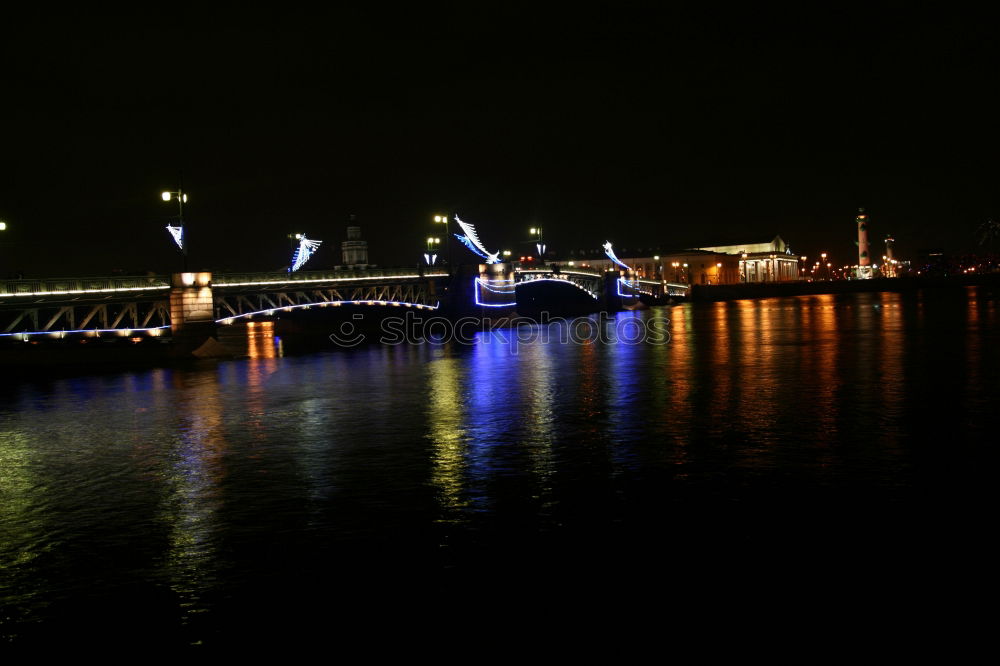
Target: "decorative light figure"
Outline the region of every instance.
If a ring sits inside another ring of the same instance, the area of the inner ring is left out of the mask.
[[[165,203],[175,199],[178,204],[178,208],[177,225],[168,224],[166,228],[182,253],[183,259],[183,269],[186,273],[187,267],[187,258],[188,250],[184,230],[184,206],[188,198],[180,185],[177,191],[162,191],[161,198]]]
[[[465,233],[464,235],[455,234],[456,238],[477,255],[485,259],[487,264],[500,263],[499,252],[491,253],[486,250],[479,238],[474,226],[464,222],[456,215],[454,219],[456,222]]]
[[[305,234],[296,234],[299,243],[292,257],[292,264],[288,272],[294,272],[301,268],[311,257],[319,247],[323,241],[308,239]]]
[[[607,256],[615,263],[625,269],[631,271],[632,269],[617,258],[612,248],[612,244],[610,241],[606,241],[603,247]]]
[[[175,226],[167,225],[166,228],[171,235],[181,251],[184,251],[184,231],[183,226]]]

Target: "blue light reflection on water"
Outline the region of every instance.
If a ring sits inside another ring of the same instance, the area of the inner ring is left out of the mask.
[[[976,456],[998,426],[991,400],[998,390],[997,298],[983,289],[958,292],[810,297],[693,305],[620,314],[600,325],[612,333],[655,316],[671,319],[669,345],[637,345],[595,341],[569,345],[522,337],[480,335],[473,344],[375,345],[284,359],[271,355],[192,367],[28,382],[6,387],[0,411],[0,548],[5,604],[16,630],[62,626],[94,609],[123,619],[119,605],[132,604],[160,623],[154,635],[210,640],[226,633],[225,623],[253,610],[266,615],[300,588],[344,589],[344,571],[420,572],[492,572],[498,555],[549,571],[568,562],[621,561],[642,552],[667,561],[681,553],[726,551],[729,557],[830,533],[839,551],[880,542],[880,532],[899,531],[961,500],[969,521]]]

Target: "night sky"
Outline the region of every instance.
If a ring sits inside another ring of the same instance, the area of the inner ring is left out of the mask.
[[[875,13],[749,9],[690,11],[619,2],[575,5],[563,11],[519,4],[424,7],[253,13],[241,7],[180,12],[172,4],[128,15],[85,8],[57,15],[7,16],[0,25],[3,80],[0,216],[10,228],[0,234],[0,276],[18,270],[29,276],[177,270],[180,262],[164,226],[174,207],[159,200],[160,191],[176,188],[180,172],[191,199],[186,211],[194,265],[215,270],[273,270],[288,263],[287,233],[302,231],[326,242],[311,267],[336,264],[349,214],[356,215],[376,264],[416,263],[435,213],[454,212],[477,226],[487,247],[519,249],[530,225],[541,225],[552,249],[596,248],[608,238],[619,248],[675,247],[768,240],[779,232],[799,255],[829,251],[837,263],[856,257],[853,219],[858,206],[868,208],[874,240],[891,231],[904,258],[936,246],[955,253],[975,248],[974,229],[988,217],[997,217],[997,49],[992,20],[898,5]]]

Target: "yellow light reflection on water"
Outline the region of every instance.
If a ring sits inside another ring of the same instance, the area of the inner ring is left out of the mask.
[[[744,364],[743,355],[748,351],[744,345],[734,348],[740,332],[731,329],[730,324],[731,311],[729,302],[718,302],[713,304],[711,320],[713,336],[708,342],[708,351],[711,355],[711,375],[714,379],[714,384],[711,388],[711,397],[710,412],[716,414],[725,414],[730,412],[730,404],[733,399],[734,385],[740,379],[734,380],[732,374]],[[725,426],[724,420],[720,419],[718,425]],[[737,307],[747,301],[736,301]]]
[[[540,495],[550,491],[550,478],[554,470],[551,450],[554,431],[553,395],[558,383],[553,371],[551,342],[543,343],[539,342],[523,347],[517,368],[520,370],[517,382],[522,392],[527,437],[524,443],[529,449],[532,470]]]
[[[433,360],[427,365],[428,373],[427,415],[433,447],[431,482],[436,489],[441,512],[441,519],[445,521],[456,521],[468,503],[464,496],[467,468],[466,457],[466,401],[461,390],[465,383],[465,368],[461,359],[445,357]]]
[[[24,565],[41,554],[37,548],[40,538],[45,531],[45,526],[32,515],[32,499],[37,491],[37,484],[31,469],[33,456],[29,436],[13,428],[4,428],[0,433],[0,571]]]

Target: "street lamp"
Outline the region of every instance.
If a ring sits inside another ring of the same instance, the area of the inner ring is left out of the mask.
[[[451,270],[452,258],[450,249],[452,244],[451,241],[451,236],[449,228],[449,220],[448,216],[442,215],[435,215],[433,219],[435,223],[440,223],[445,225],[445,231],[444,235],[445,239],[447,261],[450,273]]]
[[[167,229],[180,249],[183,257],[183,271],[187,272],[187,266],[188,244],[185,232],[183,213],[184,204],[187,202],[187,194],[183,192],[183,188],[179,186],[178,191],[166,191],[162,192],[161,197],[164,202],[168,202],[172,199],[176,200],[178,204],[178,222],[177,226],[167,225]]]
[[[536,246],[540,259],[544,259],[544,256],[546,248],[543,238],[543,231],[541,227],[531,227],[529,232],[536,244]]]
[[[433,265],[436,263],[437,255],[437,250],[440,244],[441,240],[439,237],[428,237],[427,242],[426,251],[424,255],[425,260],[428,265]]]

